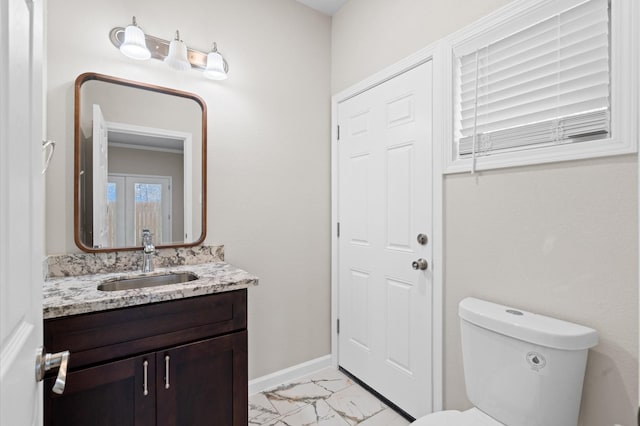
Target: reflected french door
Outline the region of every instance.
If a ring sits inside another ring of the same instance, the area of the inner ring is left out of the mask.
[[[143,229],[150,229],[155,245],[172,241],[172,232],[171,191],[172,185],[170,176],[153,176],[110,174],[107,193],[109,224],[109,237],[114,242],[113,246],[142,246],[141,237]]]

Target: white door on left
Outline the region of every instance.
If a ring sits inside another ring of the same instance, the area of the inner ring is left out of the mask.
[[[44,249],[42,155],[42,86],[43,0],[3,0],[0,4],[0,425],[42,425],[41,406],[42,392],[35,379],[35,351],[42,343],[42,266]]]
[[[108,175],[108,128],[101,109],[99,105],[93,104],[93,127],[92,131],[93,141],[93,147],[92,158],[93,162],[92,185],[93,207],[93,248],[102,248],[113,247],[109,240],[108,202],[107,199]]]

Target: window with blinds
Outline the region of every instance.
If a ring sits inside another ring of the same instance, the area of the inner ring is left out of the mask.
[[[610,8],[608,0],[589,0],[491,43],[459,56],[454,56],[454,97],[455,125],[458,158],[466,158],[606,138],[610,137],[611,110],[610,33]]]

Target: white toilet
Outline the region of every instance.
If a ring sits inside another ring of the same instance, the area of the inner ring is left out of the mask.
[[[590,328],[560,320],[515,309],[474,298],[466,298],[459,303],[459,315],[461,319],[462,349],[467,396],[474,405],[472,409],[465,411],[444,411],[428,415],[413,422],[414,426],[577,426],[588,349],[598,344],[598,333]]]

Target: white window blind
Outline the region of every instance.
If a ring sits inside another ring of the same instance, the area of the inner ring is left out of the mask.
[[[590,0],[494,42],[458,57],[455,105],[459,158],[547,146],[555,144],[578,142],[610,137],[610,61],[609,0]]]

